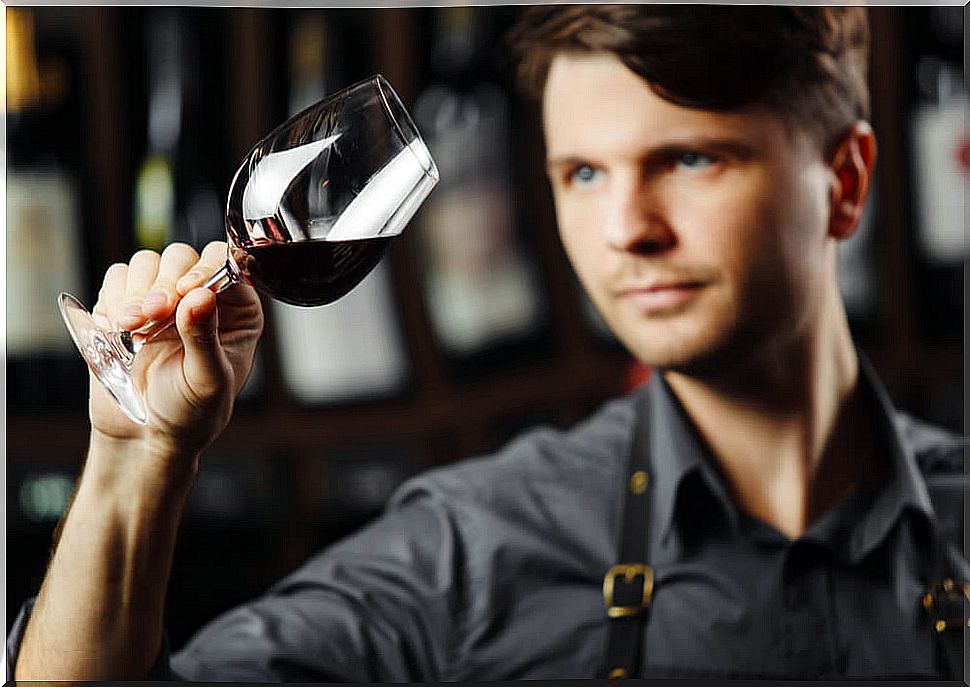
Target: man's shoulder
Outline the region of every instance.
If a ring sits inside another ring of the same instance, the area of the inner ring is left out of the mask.
[[[970,447],[970,437],[931,423],[906,412],[897,410],[894,415],[894,421],[901,438],[910,449],[922,473],[927,477],[954,475],[961,475],[965,473],[967,452]]]
[[[894,420],[902,441],[908,446],[922,474],[942,538],[946,545],[951,567],[964,579],[970,579],[970,568],[965,557],[956,554],[963,549],[964,531],[963,513],[965,496],[970,488],[970,478],[965,470],[965,462],[970,442],[966,436],[935,425],[905,412],[896,411]]]

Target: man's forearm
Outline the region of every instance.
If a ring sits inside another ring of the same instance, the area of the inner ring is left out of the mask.
[[[155,659],[161,644],[164,601],[181,511],[196,474],[197,458],[163,454],[157,442],[117,442],[95,433],[86,465],[23,638],[14,676],[19,680],[56,680],[135,679],[145,675]]]

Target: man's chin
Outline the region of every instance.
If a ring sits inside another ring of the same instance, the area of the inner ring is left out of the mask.
[[[627,349],[643,364],[651,368],[667,370],[694,377],[702,377],[719,376],[738,359],[740,352],[732,350],[727,337],[708,336],[702,337],[670,337],[661,343],[654,341],[634,340],[624,340]]]
[[[753,359],[763,354],[765,340],[751,331],[743,332],[737,329],[727,329],[722,336],[713,336],[710,331],[706,337],[671,339],[660,345],[651,342],[640,341],[638,346],[626,346],[642,364],[655,369],[676,373],[701,381],[722,384],[751,383],[748,378],[750,366]]]
[[[688,376],[707,376],[723,368],[723,361],[718,361],[714,356],[701,354],[686,355],[682,352],[675,355],[636,355],[638,361],[650,368],[675,372]]]

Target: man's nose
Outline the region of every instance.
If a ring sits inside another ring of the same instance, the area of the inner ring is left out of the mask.
[[[606,239],[612,249],[643,254],[654,254],[667,250],[675,244],[676,237],[658,201],[653,195],[642,189],[632,189],[616,199],[605,229]]]

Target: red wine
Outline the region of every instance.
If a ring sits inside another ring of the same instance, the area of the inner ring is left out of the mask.
[[[361,282],[379,262],[394,236],[342,241],[329,241],[319,240],[266,244],[259,246],[233,247],[233,256],[242,276],[257,289],[278,300],[298,306],[317,306],[332,303],[346,294]]]

